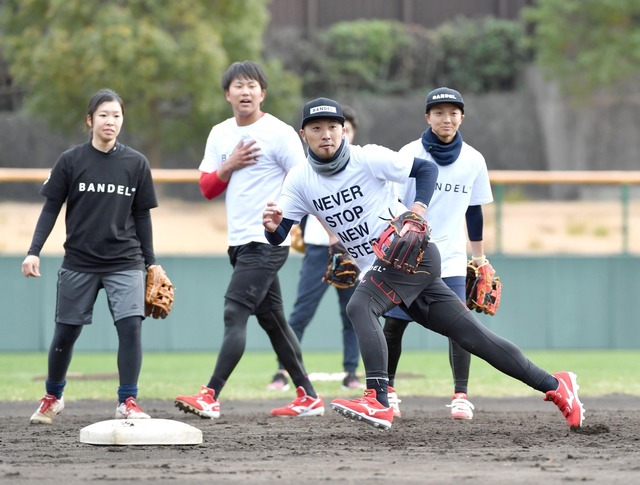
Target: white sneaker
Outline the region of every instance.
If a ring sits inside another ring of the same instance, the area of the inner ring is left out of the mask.
[[[38,408],[30,418],[30,424],[52,424],[55,416],[61,413],[64,408],[64,401],[62,396],[59,400],[54,395],[47,394],[39,401],[41,402]]]
[[[401,418],[401,412],[399,408],[399,403],[402,401],[398,397],[395,388],[388,386],[388,399],[389,405],[393,410],[393,414],[395,418]]]
[[[464,393],[456,393],[453,397],[452,404],[445,406],[451,408],[451,417],[454,419],[460,419],[471,420],[473,416],[474,405],[467,399],[467,395]]]
[[[120,403],[117,408],[115,414],[115,419],[150,419],[150,416],[142,411],[142,410],[138,405],[134,397],[128,397],[124,403]]]

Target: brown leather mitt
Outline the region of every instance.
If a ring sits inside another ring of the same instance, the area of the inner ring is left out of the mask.
[[[150,265],[147,269],[145,301],[145,315],[153,317],[155,319],[162,318],[166,318],[171,311],[173,306],[175,289],[163,268],[159,265]]]

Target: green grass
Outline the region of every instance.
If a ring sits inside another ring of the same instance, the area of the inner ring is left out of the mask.
[[[533,351],[525,353],[533,362],[549,371],[572,370],[578,374],[582,397],[619,393],[640,395],[640,352],[631,350],[590,350],[586,351]],[[144,356],[143,368],[139,383],[141,398],[171,399],[178,394],[196,393],[201,384],[206,384],[213,369],[216,355],[212,353],[157,353],[147,352]],[[452,392],[451,375],[446,351],[404,351],[401,361],[396,386],[402,395],[446,396]],[[0,355],[0,400],[38,400],[44,391],[43,381],[47,363],[47,353],[21,353],[5,352]],[[114,399],[118,383],[116,378],[93,380],[85,380],[76,374],[116,374],[116,358],[114,353],[88,353],[76,352],[72,362],[65,395],[66,399]],[[223,399],[249,399],[272,398],[280,396],[264,389],[275,371],[275,356],[270,352],[247,352],[234,372],[224,390]],[[515,380],[502,374],[478,358],[472,358],[470,396],[537,396],[538,392]],[[337,352],[305,352],[305,366],[309,372],[340,372],[341,354]],[[315,381],[317,392],[329,397],[340,395],[359,395],[361,391],[342,391],[338,381]]]

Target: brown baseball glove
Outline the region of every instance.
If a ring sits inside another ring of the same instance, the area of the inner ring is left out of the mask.
[[[292,226],[290,231],[291,239],[291,248],[298,252],[303,253],[305,252],[305,244],[303,239],[303,235],[301,227],[298,223]]]
[[[494,269],[486,258],[483,263],[477,266],[470,260],[467,266],[466,289],[466,303],[468,308],[477,312],[491,315],[495,315],[500,303],[501,296],[502,284]]]
[[[355,262],[349,255],[345,248],[339,242],[331,246],[329,252],[329,261],[325,275],[322,279],[329,284],[337,288],[342,289],[353,287],[357,282],[360,271]]]
[[[415,273],[422,259],[424,253],[428,245],[430,230],[425,220],[417,214],[411,211],[407,211],[389,221],[389,226],[380,236],[373,246],[374,252],[379,259],[394,266],[397,269],[401,269],[407,273]],[[400,236],[402,230],[405,224],[411,224],[413,229]]]
[[[159,265],[150,265],[147,269],[145,301],[145,316],[151,316],[155,319],[162,318],[166,318],[172,309],[174,301],[174,287],[163,268]]]

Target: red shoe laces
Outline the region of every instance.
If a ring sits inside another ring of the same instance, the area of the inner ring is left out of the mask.
[[[41,399],[42,405],[39,413],[43,413],[53,406],[57,399],[54,397],[50,397],[46,396]]]
[[[126,407],[130,410],[138,411],[142,412],[142,409],[138,406],[136,401],[133,399],[128,399],[126,402]]]

